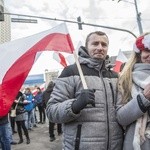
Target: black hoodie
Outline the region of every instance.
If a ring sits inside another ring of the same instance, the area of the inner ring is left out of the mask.
[[[43,101],[45,108],[47,103],[50,98],[50,96],[53,90],[54,85],[55,85],[53,81],[50,81],[46,89],[43,93]]]

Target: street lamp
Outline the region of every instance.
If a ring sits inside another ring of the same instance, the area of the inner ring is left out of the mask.
[[[118,0],[118,2],[122,1],[130,3],[135,5],[136,14],[137,18],[138,27],[139,29],[139,33],[142,34],[143,32],[143,30],[141,20],[141,12],[138,11],[137,1],[135,0],[134,1],[134,3],[124,0]],[[113,1],[115,0],[111,0]]]
[[[141,14],[142,13],[138,12],[137,2],[138,1],[134,0],[135,7],[137,16],[137,21],[139,29],[139,33],[142,34],[143,32],[141,21]]]

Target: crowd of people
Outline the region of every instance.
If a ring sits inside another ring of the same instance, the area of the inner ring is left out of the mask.
[[[62,134],[63,150],[150,150],[150,79],[150,33],[146,33],[138,37],[133,45],[133,51],[128,61],[124,65],[121,72],[119,73],[114,72],[109,66],[108,55],[109,39],[105,32],[98,31],[89,33],[85,41],[85,46],[80,46],[78,53],[79,57],[78,58],[84,76],[82,76],[86,82],[87,88],[83,86],[83,81],[79,72],[76,63],[72,65],[65,67],[58,78],[54,82],[50,82],[47,88],[43,93],[39,88],[37,88],[38,92],[36,96],[32,96],[30,89],[27,88],[24,94],[26,97],[19,100],[19,94],[14,102],[22,107],[25,111],[17,116],[15,120],[18,128],[18,134],[20,138],[19,144],[23,142],[22,134],[20,130],[22,128],[27,139],[26,143],[28,144],[31,142],[29,136],[28,130],[29,130],[36,126],[36,119],[35,106],[39,108],[40,119],[39,123],[45,123],[46,115],[49,121],[49,127],[50,141],[55,141],[55,136],[51,129],[53,130],[55,124],[58,124],[58,134]],[[7,116],[0,119],[0,136],[5,133],[3,124],[9,126]],[[10,150],[9,145],[10,141],[8,140],[4,142],[1,137],[2,147],[9,147],[2,150]],[[27,119],[22,119],[25,117],[19,117],[20,115],[24,116],[24,112],[28,116]],[[12,131],[15,132],[13,124],[12,126]],[[44,102],[41,106],[41,101]],[[62,131],[60,125],[62,125]]]
[[[9,113],[5,116],[1,118],[0,119],[0,147],[4,150],[10,150],[12,145],[20,144],[24,142],[24,135],[26,140],[26,144],[30,144],[30,134],[29,130],[30,131],[34,132],[33,128],[38,127],[38,124],[42,124],[41,125],[46,123],[46,115],[45,110],[47,101],[50,96],[48,94],[48,98],[46,92],[50,90],[48,86],[43,92],[39,87],[35,87],[36,89],[34,94],[31,89],[29,87],[22,91],[20,90],[17,95],[11,108]],[[49,123],[49,129],[48,127],[49,133],[49,137],[51,142],[55,140],[54,128],[55,124],[50,125]],[[19,141],[14,141],[13,139],[13,135],[18,133]],[[61,124],[59,124],[59,128],[57,130],[59,135],[63,134],[62,133]],[[15,117],[13,113],[12,113],[15,108],[16,111]]]

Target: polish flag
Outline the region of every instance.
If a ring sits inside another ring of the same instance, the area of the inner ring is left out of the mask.
[[[54,52],[53,55],[53,59],[54,59],[64,67],[68,66],[67,65],[66,60],[64,56],[65,55],[63,55],[59,52]]]
[[[35,61],[36,57],[36,53],[39,52],[48,50],[49,51],[58,51],[70,53],[73,53],[74,49],[73,44],[72,42],[65,23],[63,23],[49,30],[27,37],[16,40],[2,44],[0,46],[0,117],[6,115],[9,111],[14,100],[18,92],[23,84]]]
[[[119,50],[118,56],[117,56],[114,68],[113,67],[113,71],[118,72],[120,72],[120,68],[123,63],[127,62],[128,59],[127,58],[121,50]]]

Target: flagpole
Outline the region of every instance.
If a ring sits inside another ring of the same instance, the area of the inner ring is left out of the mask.
[[[88,89],[87,84],[85,80],[85,78],[83,74],[83,72],[78,59],[77,55],[75,51],[73,51],[74,59],[75,57],[75,62],[76,62],[79,73],[80,77],[81,77],[81,81],[83,85],[83,87],[84,89]]]

